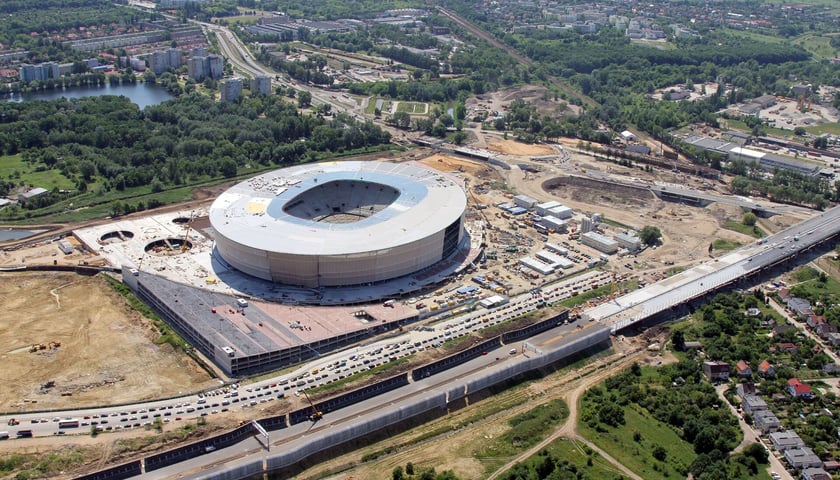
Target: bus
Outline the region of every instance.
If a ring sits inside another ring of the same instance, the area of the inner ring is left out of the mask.
[[[79,426],[79,420],[77,419],[70,419],[66,420],[63,420],[59,422],[58,427],[59,429],[74,428],[78,428]]]

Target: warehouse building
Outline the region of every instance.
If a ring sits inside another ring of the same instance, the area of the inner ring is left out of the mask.
[[[518,195],[513,198],[514,204],[520,207],[528,209],[532,208],[537,204],[536,200],[526,195]]]
[[[537,215],[544,216],[549,215],[549,210],[563,205],[556,201],[551,201],[540,204],[536,205],[536,211]]]
[[[613,237],[616,242],[617,242],[619,247],[626,249],[631,252],[635,252],[640,250],[642,245],[641,240],[633,233],[628,232],[626,233],[621,233]]]
[[[610,254],[615,253],[618,249],[618,242],[606,236],[591,231],[581,234],[581,242],[586,245],[604,253]]]

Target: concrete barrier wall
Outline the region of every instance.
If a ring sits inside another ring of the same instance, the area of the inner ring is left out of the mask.
[[[336,429],[330,429],[323,434],[313,435],[309,442],[303,446],[286,450],[280,453],[271,455],[267,459],[268,470],[272,471],[288,467],[308,457],[360,437],[376,432],[389,426],[437,408],[444,408],[446,403],[445,393],[436,393],[397,408],[358,424],[346,425]]]
[[[342,408],[348,405],[354,404],[385,392],[390,391],[408,384],[408,373],[397,375],[368,386],[317,403],[318,409],[324,413]]]
[[[282,429],[287,427],[287,419],[285,414],[282,415],[260,419],[256,421],[267,431],[273,431]]]
[[[465,397],[465,388],[464,384],[459,386],[448,390],[447,395],[447,402],[451,403],[464,397]]]
[[[549,319],[541,321],[517,330],[508,332],[502,335],[502,340],[505,344],[527,338],[552,328],[569,319],[569,311],[567,310]]]
[[[222,448],[238,443],[247,437],[256,433],[252,424],[248,423],[232,431],[158,454],[145,458],[144,461],[146,471],[152,471],[207,453],[207,447]]]
[[[255,477],[264,473],[263,464],[262,460],[256,460],[256,461],[233,467],[229,467],[222,471],[207,473],[194,478],[198,480],[242,480]]]
[[[415,381],[428,377],[449,369],[459,364],[471,359],[476,358],[486,351],[495,350],[501,346],[501,337],[496,337],[480,344],[440,360],[413,370],[411,373],[412,377]]]
[[[136,460],[131,462],[111,467],[107,469],[96,472],[78,477],[73,480],[121,480],[136,476],[141,474],[141,460]]]
[[[596,345],[602,342],[607,341],[610,337],[610,329],[605,326],[600,326],[596,327],[590,327],[591,333],[572,342],[570,342],[555,350],[547,352],[542,357],[546,360],[543,366],[556,362],[585,349]]]
[[[314,408],[323,413],[328,413],[365,400],[409,384],[408,373],[404,373],[381,381],[371,385],[325,400],[316,403]],[[310,420],[310,416],[313,412],[312,407],[305,407],[298,410],[291,412],[289,416],[289,423],[292,425],[305,422]]]

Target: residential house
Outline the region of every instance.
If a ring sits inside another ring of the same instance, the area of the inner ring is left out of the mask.
[[[790,394],[794,397],[803,398],[808,399],[813,398],[813,393],[809,384],[802,383],[796,378],[792,378],[787,381],[788,386],[788,390]]]
[[[813,452],[813,450],[807,447],[801,447],[786,450],[784,453],[785,458],[792,467],[798,469],[803,469],[811,467],[821,468],[823,463],[821,459]]]
[[[827,336],[826,341],[830,343],[832,346],[836,347],[840,347],[840,333],[828,333]]]
[[[776,451],[783,452],[789,449],[794,449],[803,447],[806,445],[794,430],[787,430],[786,431],[776,432],[769,435],[769,438]]]
[[[815,328],[815,332],[821,339],[827,340],[829,334],[834,333],[838,333],[838,328],[836,325],[825,322],[818,324]]]
[[[785,288],[783,288],[779,290],[778,295],[780,299],[783,303],[787,303],[787,302],[792,296],[790,293],[789,289]]]
[[[799,349],[795,344],[788,342],[781,343],[776,343],[776,350],[780,352],[784,352],[793,354],[798,353]]]
[[[797,317],[801,320],[806,320],[809,316],[814,314],[811,308],[811,304],[808,300],[797,297],[790,297],[786,303],[787,307],[791,312],[791,313]]]
[[[825,374],[832,375],[840,373],[840,365],[839,365],[835,363],[828,363],[823,365],[822,369]]]
[[[759,322],[759,326],[763,328],[773,328],[777,325],[775,319],[771,317],[763,317]]]
[[[752,383],[740,383],[736,385],[736,393],[738,397],[742,400],[748,395],[755,395],[756,393],[755,385]]]
[[[743,360],[739,360],[736,365],[737,375],[742,378],[748,378],[752,376],[752,371],[748,363]]]
[[[827,471],[822,468],[818,468],[810,467],[812,468],[807,468],[802,471],[802,480],[832,480],[831,475]]]
[[[830,459],[823,462],[823,466],[822,468],[827,471],[833,471],[840,470],[840,462],[837,462],[839,461],[832,459]]]
[[[720,361],[704,361],[702,367],[702,371],[710,381],[728,381],[730,368],[728,363]]]
[[[826,318],[821,315],[812,314],[807,317],[806,323],[809,328],[816,330],[818,326],[822,324],[826,324]]]
[[[746,310],[745,315],[748,317],[757,317],[761,315],[761,310],[757,308],[753,307]]]
[[[743,410],[747,413],[752,414],[759,411],[768,410],[768,406],[764,400],[758,396],[750,394],[745,395],[742,401],[742,406]]]
[[[762,435],[766,435],[770,433],[777,432],[781,429],[781,423],[774,413],[768,410],[759,410],[752,414],[753,418],[754,427],[760,431]]]
[[[763,378],[767,378],[774,377],[776,373],[775,368],[768,360],[764,360],[759,364],[758,369],[758,375]]]

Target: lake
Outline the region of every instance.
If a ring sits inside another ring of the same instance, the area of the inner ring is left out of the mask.
[[[44,232],[46,230],[27,230],[9,229],[5,228],[0,230],[0,242],[22,239],[36,234]]]
[[[142,109],[150,105],[156,105],[175,97],[161,86],[155,84],[137,83],[135,84],[113,85],[108,84],[100,86],[81,86],[64,89],[45,90],[37,92],[30,92],[9,96],[6,100],[18,102],[36,100],[52,100],[64,97],[68,98],[77,98],[106,95],[114,95],[127,97]]]

